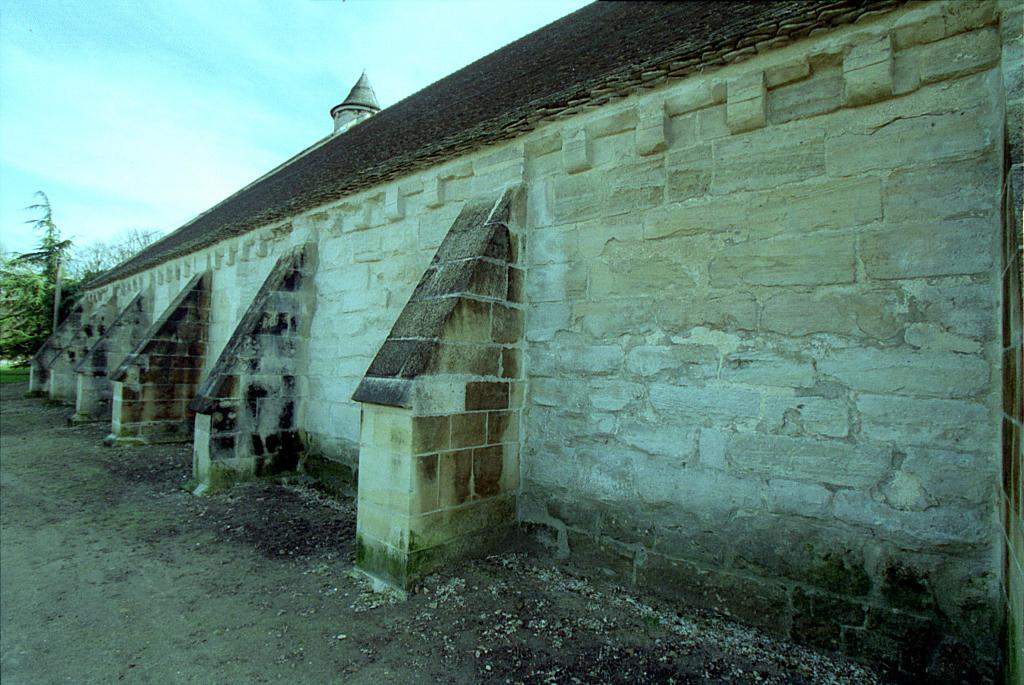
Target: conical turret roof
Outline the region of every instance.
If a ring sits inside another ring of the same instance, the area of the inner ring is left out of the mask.
[[[374,92],[364,71],[345,99],[338,105],[333,108],[335,110],[346,107],[361,108],[371,109],[375,111],[379,111],[380,107]]]

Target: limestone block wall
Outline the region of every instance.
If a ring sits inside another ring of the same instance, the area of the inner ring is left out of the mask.
[[[519,235],[511,229],[513,207],[520,204],[517,192],[509,190],[494,198],[465,204],[355,392],[354,399],[362,404],[358,485],[357,564],[364,571],[401,588],[458,556],[494,547],[514,520],[519,479],[519,424],[523,399],[521,354],[522,326]]]
[[[112,320],[105,331],[74,368],[77,378],[76,412],[74,417],[80,420],[107,420],[110,414],[110,401],[112,397],[112,387],[110,376],[124,360],[142,341],[144,335],[151,325],[150,308],[145,292],[139,292]]]
[[[313,284],[317,263],[315,242],[294,247],[282,256],[269,274],[196,394],[189,408],[197,413],[194,443],[194,474],[200,480],[213,481],[295,470],[302,450],[299,434],[299,415],[305,383],[300,381],[306,367],[309,329],[317,301]]]
[[[75,303],[68,315],[33,356],[30,363],[30,392],[40,394],[49,395],[50,389],[50,368],[58,359],[62,353],[63,342],[76,335],[81,327],[86,308],[86,303],[80,301]]]
[[[318,306],[311,332],[309,377],[310,397],[303,419],[309,449],[354,466],[359,456],[360,408],[352,396],[448,231],[468,200],[493,197],[509,184],[523,182],[523,145],[514,143],[500,150],[490,150],[402,179],[392,185],[348,199],[308,218],[320,226],[320,264],[317,274]]]
[[[111,439],[119,441],[148,442],[187,441],[193,436],[193,415],[188,406],[196,394],[204,362],[209,305],[209,275],[204,272],[194,276],[143,336],[139,344],[110,376],[113,383]]]
[[[85,297],[76,303],[69,314],[33,357],[31,364],[30,391],[46,392],[50,399],[74,403],[78,386],[74,368],[106,331],[107,327],[117,314],[117,297],[109,297],[97,302]]]
[[[572,549],[617,557],[622,577],[689,597],[803,641],[877,658],[909,673],[942,667],[957,641],[979,651],[981,671],[995,664],[1000,620],[999,544],[993,528],[999,445],[999,247],[1005,111],[998,15],[994,4],[932,4],[805,43],[644,97],[633,106],[581,117],[527,163],[530,210],[526,291],[529,389],[524,455],[523,517],[553,525]]]

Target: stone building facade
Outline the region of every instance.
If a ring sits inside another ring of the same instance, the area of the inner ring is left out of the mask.
[[[339,130],[97,281],[33,364],[33,388],[77,404],[81,416],[111,415],[113,441],[193,440],[200,490],[293,468],[358,485],[359,567],[401,588],[457,558],[499,545],[511,525],[531,522],[559,552],[591,557],[623,579],[809,643],[880,661],[905,674],[992,676],[1001,661],[1020,669],[1024,544],[1021,522],[1021,229],[1022,11],[1014,2],[818,2],[763,4],[590,5],[379,113],[364,76],[349,117],[341,104],[331,111]],[[476,96],[447,112],[439,102],[461,89]],[[508,63],[534,65],[515,77]]]

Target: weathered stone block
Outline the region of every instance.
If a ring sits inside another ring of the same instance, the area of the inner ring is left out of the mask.
[[[727,453],[730,464],[737,471],[771,478],[800,480],[846,487],[869,488],[878,483],[891,467],[891,451],[876,446],[858,445],[834,441],[743,433],[737,433],[730,436]]]
[[[567,262],[576,257],[578,233],[574,228],[557,227],[534,230],[530,236],[530,264],[546,264]]]
[[[967,452],[986,448],[991,442],[990,418],[987,410],[983,405],[959,400],[929,399],[863,394],[856,400],[856,406],[861,418],[861,434],[867,439],[906,445],[941,447]]]
[[[643,376],[654,376],[667,369],[673,368],[679,363],[673,352],[672,348],[665,346],[642,345],[631,350],[626,356],[626,369],[631,373]]]
[[[683,507],[704,520],[713,520],[724,518],[738,511],[755,511],[763,508],[762,487],[759,481],[752,479],[738,478],[720,471],[678,467],[673,469],[637,468],[637,489],[641,501],[654,505]]]
[[[710,186],[710,193],[721,194],[748,190],[771,189],[775,190],[781,185],[819,177],[825,173],[825,156],[824,133],[817,129],[789,126],[754,132],[747,135],[723,138],[714,142],[714,179]]]
[[[904,349],[846,348],[831,351],[818,359],[818,371],[835,378],[849,387],[871,393],[909,395],[946,398],[970,397],[988,388],[990,375],[989,364],[980,357],[956,353],[916,351]]]
[[[479,497],[489,497],[497,495],[502,491],[501,484],[504,466],[503,447],[499,445],[479,448],[473,450],[473,493]]]
[[[726,253],[713,259],[710,268],[712,284],[718,287],[733,287],[739,285],[816,285],[851,283],[855,280],[855,264],[852,235],[815,234],[801,237],[787,237],[770,240],[745,242],[735,246]]]
[[[412,421],[412,429],[411,449],[413,454],[421,454],[440,451],[449,448],[450,424],[450,418],[446,416],[429,416],[425,417],[415,417]]]
[[[927,45],[918,52],[919,72],[922,84],[965,76],[995,64],[1000,59],[1001,45],[998,30],[993,26],[981,30],[959,35]]]
[[[711,144],[700,144],[682,148],[674,148],[666,153],[666,166],[667,172],[665,198],[667,202],[676,202],[701,197],[707,193],[715,170]]]
[[[893,33],[895,47],[901,49],[942,39],[945,34],[945,21],[941,14],[926,6],[914,11],[908,12],[895,21]]]
[[[709,292],[703,296],[691,291],[683,300],[666,300],[659,303],[656,310],[656,318],[659,325],[668,332],[684,332],[695,326],[705,326],[711,328],[730,330],[754,330],[757,320],[757,302],[751,294],[722,290]],[[631,330],[637,330],[634,326]]]
[[[891,96],[893,91],[893,51],[890,37],[887,35],[873,42],[855,46],[845,55],[843,63],[843,73],[845,82],[844,103],[848,106],[857,106],[877,101]]]
[[[791,60],[770,66],[765,71],[765,81],[766,87],[773,89],[786,84],[803,79],[809,76],[811,72],[809,63],[806,58],[801,56]]]
[[[769,297],[765,303],[761,318],[761,328],[792,336],[802,336],[817,333],[832,333],[858,337],[862,336],[884,340],[891,338],[900,331],[908,314],[905,296],[896,289],[850,290],[839,291],[783,292]]]
[[[541,342],[551,340],[559,330],[568,330],[570,323],[572,309],[570,304],[565,302],[538,302],[530,306],[527,311],[525,326],[525,338],[531,342]]]
[[[993,219],[998,210],[999,196],[995,191],[1002,171],[995,159],[982,158],[977,159],[898,169],[887,176],[883,185],[883,205],[887,223],[912,223],[935,219],[941,220],[974,217],[987,217]]]
[[[896,279],[986,272],[992,267],[993,251],[978,248],[990,243],[997,228],[995,222],[977,219],[958,220],[884,227],[866,234],[860,240],[860,253],[868,275],[881,279]]]
[[[635,133],[637,151],[639,155],[650,155],[664,150],[667,146],[667,118],[663,102],[656,102],[638,107],[636,129]]]
[[[576,263],[571,264],[563,263],[544,266],[536,266],[529,269],[526,276],[526,290],[531,302],[559,302],[578,298],[584,294],[586,287],[586,273],[582,264]]]
[[[780,479],[769,479],[768,484],[768,509],[777,513],[825,519],[829,517],[832,492],[818,484]]]
[[[504,382],[474,382],[466,383],[465,396],[465,407],[467,411],[502,409],[509,408],[509,384]]]
[[[386,218],[390,221],[397,221],[405,217],[405,200],[398,186],[392,185],[386,189],[384,200],[384,213]]]
[[[982,347],[977,341],[949,332],[934,324],[916,323],[907,326],[903,336],[908,344],[920,349],[951,351],[977,355],[982,353]]]
[[[814,367],[809,359],[792,359],[764,350],[749,350],[731,353],[723,358],[721,378],[727,381],[746,384],[791,387],[810,387],[815,383]]]
[[[849,414],[845,399],[829,399],[813,396],[795,396],[793,397],[773,397],[766,403],[764,411],[764,428],[770,432],[791,435],[816,435],[830,437],[845,437],[849,432]]]
[[[487,444],[497,444],[506,442],[511,443],[518,442],[519,418],[519,412],[515,411],[495,411],[487,413]]]
[[[647,241],[636,241],[625,243],[613,242],[608,245],[602,255],[603,259],[592,266],[590,276],[590,293],[593,298],[654,295],[674,290],[691,288],[695,284],[692,272],[678,254],[685,254],[684,250],[669,249],[665,243],[658,244]]]
[[[861,131],[851,131],[826,138],[826,162],[829,174],[833,176],[849,176],[873,170],[889,170],[895,168],[972,157],[989,148],[993,142],[992,114],[985,106],[972,109],[959,109],[954,114],[942,111],[910,117],[893,116],[888,121]]]
[[[698,79],[685,82],[669,96],[666,102],[666,111],[673,116],[704,108],[725,102],[727,94],[725,82],[706,79]]]
[[[471,499],[472,491],[473,450],[466,450],[442,453],[439,457],[439,507],[443,509],[462,505]]]
[[[614,412],[623,410],[638,401],[643,395],[643,387],[639,384],[616,380],[603,380],[595,379],[590,382],[590,401],[593,408],[599,411],[610,411]]]
[[[699,438],[699,461],[701,468],[725,470],[727,466],[726,450],[728,438],[726,433],[712,428],[701,428]]]
[[[755,72],[733,79],[727,83],[727,93],[726,118],[729,130],[733,133],[739,133],[762,127],[766,124],[766,90],[763,72]]]
[[[965,282],[961,279],[957,281],[939,281],[933,284],[920,281],[910,284],[907,288],[911,294],[913,303],[923,320],[940,326],[949,331],[980,340],[991,339],[996,333],[995,310],[995,294],[985,281]]]
[[[592,153],[589,135],[585,129],[580,129],[575,131],[563,134],[562,155],[565,172],[572,174],[592,168]]]
[[[777,125],[796,120],[820,116],[840,109],[843,104],[843,75],[838,68],[817,73],[811,78],[774,89],[768,93],[768,123]]]
[[[439,176],[436,176],[424,182],[424,203],[427,208],[436,208],[441,206],[445,203],[444,184],[444,179]]]
[[[626,422],[619,428],[616,437],[620,442],[652,455],[661,457],[668,460],[664,466],[650,465],[651,468],[659,472],[666,468],[675,469],[691,462],[696,448],[697,431],[681,429],[666,429],[663,425],[631,422]]]
[[[895,509],[873,499],[867,494],[851,490],[843,490],[836,493],[834,500],[834,514],[841,520],[865,527],[884,535],[890,540],[916,548],[939,545],[978,544],[988,535],[989,528],[985,521],[985,515],[977,509],[964,509],[952,506],[934,507],[919,511],[903,511]]]
[[[759,412],[760,397],[758,393],[725,386],[709,386],[703,387],[681,386],[656,383],[649,386],[650,400],[652,406],[666,422],[686,422],[698,425],[713,422],[728,424],[736,421],[745,422],[756,420]]]
[[[990,484],[994,467],[982,453],[963,453],[940,449],[919,448],[915,447],[907,450],[901,469],[917,478],[928,495],[940,504],[961,500],[973,504],[983,503],[991,496]]]
[[[523,331],[523,316],[521,310],[503,305],[495,302],[492,306],[491,317],[492,315],[491,337],[494,342],[501,343],[516,343],[521,339]]]

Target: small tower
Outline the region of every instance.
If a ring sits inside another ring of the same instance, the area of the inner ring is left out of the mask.
[[[334,124],[334,134],[343,132],[380,111],[380,108],[373,90],[364,71],[343,102],[333,107],[330,111]]]

